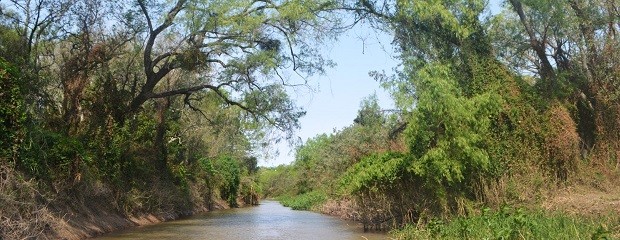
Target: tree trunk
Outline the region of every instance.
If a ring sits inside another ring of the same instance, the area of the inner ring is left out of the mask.
[[[167,120],[166,122],[167,111],[170,106],[171,102],[169,98],[163,98],[157,100],[155,105],[157,110],[156,115],[156,120],[157,124],[156,129],[156,134],[154,143],[156,150],[157,156],[156,154],[155,165],[156,169],[162,176],[166,176],[168,171],[167,160],[167,151],[165,139],[165,135],[167,130]]]

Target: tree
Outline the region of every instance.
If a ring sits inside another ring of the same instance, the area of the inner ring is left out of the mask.
[[[53,51],[50,43],[62,37],[63,33],[60,29],[62,26],[61,22],[68,12],[73,0],[12,0],[7,2],[0,3],[0,28],[2,32],[1,48],[0,52],[5,59],[20,69],[22,79],[29,84],[23,86],[24,100],[29,118],[38,118],[40,113],[48,111],[48,102],[52,97],[42,89],[51,81],[44,72],[49,70],[50,65],[45,60],[51,55]]]
[[[59,21],[64,18],[70,7],[74,2],[73,0],[54,0],[50,1],[44,0],[10,0],[8,6],[3,7],[0,11],[0,19],[5,26],[9,26],[17,32],[23,44],[14,50],[21,51],[23,60],[15,63],[23,64],[29,67],[41,67],[39,64],[40,59],[38,57],[45,41],[55,37],[54,35],[59,33],[57,30]],[[17,57],[20,55],[15,55],[12,57]]]
[[[258,119],[268,122],[283,130],[290,130],[296,126],[296,119],[303,114],[287,98],[283,88],[295,84],[282,77],[281,71],[290,66],[295,71],[308,74],[323,71],[323,67],[329,64],[319,57],[307,55],[312,46],[303,39],[310,34],[328,34],[330,29],[323,17],[332,5],[330,1],[286,1],[279,3],[268,1],[197,1],[178,0],[171,5],[163,4],[168,11],[158,17],[152,13],[158,11],[159,4],[143,1],[137,2],[147,26],[143,56],[144,78],[139,90],[128,105],[128,113],[136,112],[147,100],[178,95],[189,96],[198,91],[209,90],[214,92],[228,104],[239,107],[254,115]],[[190,71],[197,75],[200,81],[192,83],[179,84],[178,88],[160,92],[156,92],[156,86],[173,71]],[[174,41],[171,48],[162,48],[163,39]]]
[[[374,94],[363,100],[361,104],[360,109],[357,116],[354,120],[354,122],[363,126],[375,126],[383,124],[385,120],[383,113],[378,103],[378,100],[376,94]]]
[[[620,28],[617,17],[618,11],[614,1],[532,1],[510,0],[510,12],[505,12],[496,20],[495,34],[501,41],[495,42],[515,51],[504,59],[520,65],[517,69],[530,71],[541,77],[534,82],[544,92],[544,96],[567,102],[575,107],[577,111],[574,117],[584,150],[589,151],[598,143],[604,143],[605,148],[619,145],[613,141],[619,137],[617,126],[620,104],[616,97],[620,91],[618,87],[618,46],[617,33]],[[520,40],[518,41],[505,41],[506,37]]]
[[[256,135],[266,137],[271,130],[281,130],[289,139],[298,125],[298,119],[306,113],[293,103],[286,92],[288,88],[304,85],[307,76],[323,72],[332,63],[315,54],[318,46],[338,32],[339,20],[333,12],[336,2],[324,0],[300,1],[203,1],[199,0],[153,1],[138,0],[130,4],[111,1],[73,0],[59,1],[11,1],[8,8],[2,8],[3,25],[14,30],[19,40],[15,42],[23,47],[28,62],[32,62],[32,76],[50,78],[36,88],[42,94],[49,94],[45,104],[28,101],[35,108],[48,107],[51,116],[45,120],[51,126],[73,136],[94,134],[110,127],[129,125],[135,127],[136,115],[147,113],[157,115],[157,131],[153,140],[161,151],[158,165],[163,169],[166,162],[165,140],[167,128],[167,113],[177,97],[191,109],[201,111],[195,107],[206,92],[214,93],[210,97],[219,97],[223,107],[239,108],[243,124],[257,131]],[[290,79],[290,73],[302,76],[302,81]],[[59,113],[55,107],[57,102],[61,106]],[[44,57],[41,48],[47,51]],[[8,31],[6,38],[12,38]]]
[[[478,198],[485,181],[495,177],[493,170],[501,158],[493,152],[495,142],[505,140],[497,137],[495,128],[503,128],[504,122],[497,121],[506,109],[510,109],[505,100],[520,95],[517,83],[505,66],[497,60],[482,15],[485,8],[485,1],[466,0],[462,1],[397,1],[390,7],[381,7],[383,1],[367,2],[361,7],[388,25],[395,33],[395,42],[398,47],[404,68],[397,76],[382,79],[397,101],[397,107],[401,110],[402,118],[407,124],[403,134],[408,148],[406,153],[394,153],[372,154],[350,168],[343,181],[354,186],[345,186],[367,210],[364,217],[379,220],[389,218],[400,224],[406,221],[415,221],[424,210],[434,214],[450,214],[463,209],[463,202]]]

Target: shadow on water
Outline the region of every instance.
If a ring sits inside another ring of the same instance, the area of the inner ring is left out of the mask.
[[[364,233],[361,224],[342,220],[312,212],[292,210],[281,205],[275,201],[263,201],[259,206],[253,207],[214,211],[189,218],[150,226],[136,228],[107,235],[96,239],[103,240],[130,239],[214,239],[220,240],[233,239],[268,239],[272,240],[285,239],[389,239],[387,235],[379,233]]]

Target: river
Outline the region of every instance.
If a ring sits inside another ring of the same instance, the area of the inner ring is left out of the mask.
[[[97,238],[99,240],[140,239],[215,239],[219,240],[236,239],[250,239],[254,240],[263,239],[275,240],[282,239],[316,239],[321,240],[326,239],[389,239],[387,235],[379,233],[364,233],[359,223],[347,221],[313,212],[292,210],[283,206],[278,202],[265,200],[259,206],[214,211],[184,219],[153,225],[135,228],[110,234]]]

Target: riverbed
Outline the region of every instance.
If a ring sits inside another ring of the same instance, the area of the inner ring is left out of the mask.
[[[321,240],[336,239],[340,240],[355,239],[390,239],[385,233],[363,232],[362,227],[359,223],[347,221],[313,212],[292,210],[283,206],[278,202],[265,200],[259,206],[214,211],[184,219],[172,221],[154,225],[135,228],[110,234],[97,238],[101,240],[138,239],[207,239],[228,240],[249,239],[253,240],[266,239],[272,240],[287,239],[316,239]]]

